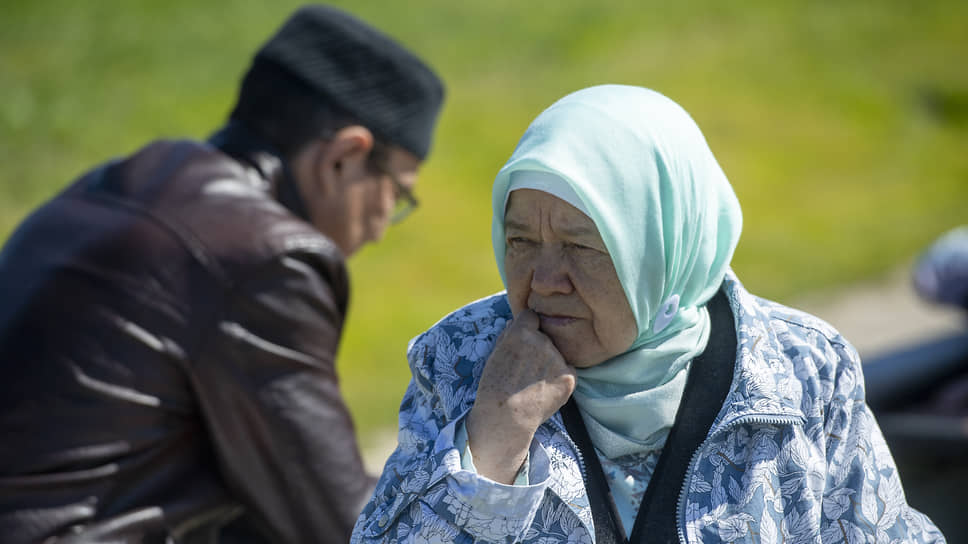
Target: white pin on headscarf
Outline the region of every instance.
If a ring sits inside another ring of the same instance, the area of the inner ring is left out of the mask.
[[[670,324],[678,312],[680,298],[678,294],[673,294],[662,304],[654,320],[653,329],[653,334],[658,334]]]

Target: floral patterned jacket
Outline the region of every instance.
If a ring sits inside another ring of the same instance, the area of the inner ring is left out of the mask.
[[[907,505],[894,462],[864,398],[864,384],[858,353],[831,326],[812,316],[750,295],[730,272],[724,285],[736,322],[737,354],[733,381],[727,399],[702,446],[695,452],[679,495],[677,526],[682,543],[873,543],[944,542],[944,538],[928,518]],[[498,294],[462,307],[413,340],[407,352],[413,377],[400,408],[398,447],[387,462],[374,495],[357,521],[351,542],[358,542],[595,542],[592,515],[583,481],[584,463],[557,413],[537,430],[530,452],[529,486],[506,486],[461,469],[460,456],[453,443],[455,429],[473,404],[482,368],[497,338],[511,317],[505,295]]]

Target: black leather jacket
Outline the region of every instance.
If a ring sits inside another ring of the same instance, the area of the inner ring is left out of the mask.
[[[300,209],[279,158],[237,126],[208,142],[156,141],[127,158],[95,168],[26,219],[0,252],[0,542],[223,542],[232,540],[311,543],[347,541],[358,513],[375,481],[364,472],[350,417],[339,391],[334,361],[349,294],[345,260],[332,242],[290,211]],[[290,207],[282,206],[274,194],[289,188]]]

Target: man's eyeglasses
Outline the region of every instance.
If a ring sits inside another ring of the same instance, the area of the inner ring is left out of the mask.
[[[391,224],[396,224],[400,222],[410,215],[414,210],[418,206],[419,202],[411,190],[402,184],[397,176],[388,169],[384,169],[384,173],[390,178],[394,186],[394,193],[395,203],[393,212],[390,220]]]

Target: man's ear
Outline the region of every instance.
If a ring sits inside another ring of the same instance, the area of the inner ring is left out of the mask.
[[[369,174],[367,167],[367,159],[374,145],[374,137],[371,131],[362,125],[350,125],[339,130],[327,141],[317,158],[317,174],[324,185],[323,190],[327,191],[336,188],[333,184],[344,184],[352,182]]]

